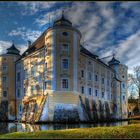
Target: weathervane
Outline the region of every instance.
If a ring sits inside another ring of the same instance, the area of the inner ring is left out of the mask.
[[[62,10],[62,18],[64,18],[64,10]]]

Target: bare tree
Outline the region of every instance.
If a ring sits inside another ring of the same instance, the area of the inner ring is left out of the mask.
[[[134,86],[136,91],[138,94],[140,100],[140,66],[136,66],[135,68],[134,66],[134,74],[128,74],[128,81],[129,85],[128,88],[132,87],[131,88],[133,92],[134,88]]]

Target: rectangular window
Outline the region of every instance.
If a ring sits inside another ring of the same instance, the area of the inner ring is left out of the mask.
[[[104,84],[104,78],[102,78],[102,84]]]
[[[81,86],[81,93],[84,94],[84,86]]]
[[[68,59],[64,58],[63,60],[62,58],[62,69],[66,69],[66,71],[69,67],[69,63]]]
[[[3,66],[3,71],[6,71],[6,66]]]
[[[84,78],[84,70],[81,70],[81,77]]]
[[[27,79],[28,77],[28,72],[26,68],[24,71],[24,79]]]
[[[17,97],[20,98],[20,89],[18,89],[17,92]]]
[[[91,72],[89,72],[88,75],[88,79],[91,80]]]
[[[44,86],[45,84],[45,89],[47,89],[47,81],[45,81]]]
[[[98,95],[98,90],[95,90],[95,94],[97,98]]]
[[[17,75],[17,82],[20,82],[20,72],[18,72]]]
[[[107,84],[109,87],[109,81],[108,79]]]
[[[91,92],[91,88],[89,88],[89,95],[93,94]]]
[[[68,89],[69,87],[69,83],[68,79],[62,79],[62,89]]]
[[[3,91],[3,97],[7,97],[7,91]]]
[[[63,43],[61,47],[62,51],[68,52],[69,50],[69,44],[65,43]]]
[[[123,89],[125,89],[125,85],[126,84],[122,83]]]
[[[3,83],[6,83],[7,81],[7,79],[5,75],[3,78]]]
[[[33,84],[31,87],[31,94],[33,95],[35,90],[35,86]]]
[[[95,75],[95,81],[98,81],[98,77],[99,76]]]
[[[104,98],[104,92],[102,92],[102,98]]]
[[[111,93],[111,101],[113,99],[113,95]]]
[[[123,94],[123,102],[125,100],[125,96]]]
[[[32,76],[35,76],[35,66],[32,66],[31,68],[31,72]]]

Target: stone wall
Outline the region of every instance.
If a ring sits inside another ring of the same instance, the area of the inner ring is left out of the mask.
[[[42,110],[42,113],[41,113],[38,121],[41,122],[52,122],[63,123],[70,122],[68,123],[77,122],[92,122],[103,121],[113,119],[113,106],[111,102],[99,100],[94,100],[90,98],[86,98],[84,95],[71,93],[67,94],[69,93],[56,93],[54,94],[48,94],[47,98],[44,103],[42,107],[42,108],[39,109],[35,111],[35,105],[33,101],[26,105],[28,105],[28,107],[24,107],[23,115],[22,116],[22,120],[26,120],[26,121],[30,122],[34,119],[36,119],[32,117],[35,116],[31,113],[34,112],[39,112],[40,109]]]
[[[0,121],[7,121],[8,119],[8,101],[6,100],[4,100],[0,102]]]

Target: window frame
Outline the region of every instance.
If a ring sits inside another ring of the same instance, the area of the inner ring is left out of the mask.
[[[63,42],[62,44],[61,42],[61,52],[65,52],[69,53],[69,50],[70,46],[69,48],[70,44],[71,43],[67,43]],[[63,48],[65,47],[62,45],[66,44],[65,45],[67,44],[67,48],[68,46],[67,50]]]
[[[69,83],[70,84],[69,78],[61,78],[61,90],[64,91],[69,91],[70,87]],[[63,80],[67,80],[67,82],[68,88],[63,87]]]
[[[61,70],[69,70],[69,64],[69,58],[67,58],[63,57],[62,59],[61,57]],[[65,66],[63,64],[63,60],[66,59],[68,60],[67,62],[68,62],[67,66],[68,66],[67,68],[62,67]]]

